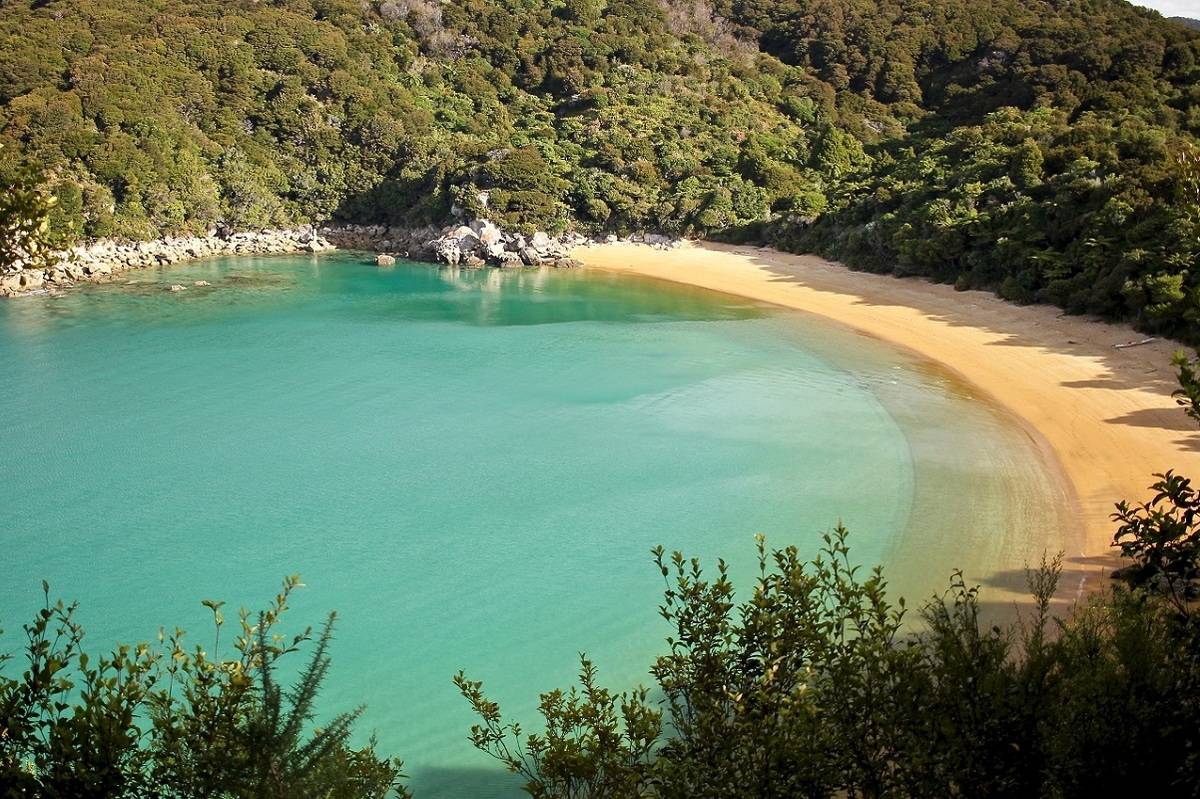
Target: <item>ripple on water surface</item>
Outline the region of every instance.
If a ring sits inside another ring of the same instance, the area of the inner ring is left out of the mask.
[[[844,519],[859,561],[886,563],[894,585],[916,599],[942,587],[952,567],[985,584],[1057,548],[1063,492],[1025,433],[951,377],[909,356],[823,322],[731,297],[599,272],[459,272],[412,264],[380,271],[352,253],[328,256],[217,260],[130,276],[135,285],[89,287],[62,297],[0,302],[0,361],[11,422],[0,429],[5,559],[0,574],[0,626],[12,629],[35,608],[41,578],[81,602],[92,645],[151,637],[160,625],[182,625],[206,637],[204,597],[255,607],[271,595],[284,573],[301,572],[307,584],[291,615],[298,626],[333,608],[341,614],[325,706],[334,711],[367,702],[362,731],[377,730],[383,749],[402,756],[422,797],[510,795],[512,786],[465,739],[472,717],[449,680],[462,667],[517,717],[531,722],[537,693],[572,681],[579,651],[586,648],[611,686],[641,683],[666,631],[655,613],[661,584],[648,553],[658,543],[713,561],[723,556],[742,586],[753,571],[753,534],[814,553],[822,531]]]

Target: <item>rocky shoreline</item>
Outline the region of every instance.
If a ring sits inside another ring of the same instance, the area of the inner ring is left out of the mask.
[[[375,250],[380,253],[385,266],[387,257],[399,257],[436,262],[453,267],[478,268],[490,267],[513,268],[549,266],[560,268],[576,267],[580,264],[569,256],[572,248],[592,243],[587,237],[573,233],[553,237],[539,230],[530,236],[504,231],[488,220],[476,220],[442,229],[430,228],[409,230],[372,226],[321,230],[333,240],[350,243],[339,245],[348,248]]]
[[[219,256],[318,253],[341,249],[376,252],[378,266],[392,266],[397,258],[434,262],[457,268],[534,268],[543,267],[568,268],[580,265],[570,254],[575,247],[618,241],[637,241],[666,249],[679,241],[657,234],[592,239],[573,232],[554,237],[539,231],[529,236],[504,231],[487,220],[478,220],[450,227],[399,228],[380,225],[353,225],[232,232],[214,230],[203,236],[163,238],[137,242],[99,241],[65,250],[54,266],[44,269],[9,269],[0,273],[0,297],[53,294],[81,283],[110,282],[129,271]],[[182,290],[182,286],[169,286],[170,291]]]

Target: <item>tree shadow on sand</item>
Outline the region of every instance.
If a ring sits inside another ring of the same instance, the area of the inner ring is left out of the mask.
[[[856,295],[855,304],[878,307],[907,307],[948,325],[984,330],[997,336],[992,346],[1025,347],[1052,353],[1069,354],[1097,359],[1109,371],[1103,378],[1062,382],[1065,388],[1101,388],[1115,390],[1141,389],[1168,394],[1178,387],[1174,370],[1169,367],[1169,352],[1184,346],[1164,339],[1157,340],[1146,346],[1117,347],[1148,338],[1126,326],[1095,317],[1067,315],[1056,307],[1047,305],[1015,305],[989,292],[977,290],[956,291],[950,286],[933,282],[923,277],[877,274],[881,289],[894,284],[899,291],[886,299]],[[850,287],[831,288],[814,282],[784,269],[764,255],[776,251],[763,249],[764,257],[750,256],[753,262],[771,276],[771,282],[796,284],[820,293],[855,294]],[[1071,322],[1082,320],[1093,323],[1092,341],[1080,341],[1061,328],[1062,319]],[[1022,315],[1021,323],[1039,331],[1037,336],[1016,332],[1009,325],[997,324],[997,317],[1009,318],[1018,313]],[[919,300],[910,300],[905,289],[917,289],[923,285],[933,287],[935,291],[921,292]],[[858,271],[834,262],[836,268],[845,270],[847,275]],[[726,245],[704,245],[723,250]],[[1147,361],[1147,353],[1152,354],[1154,363]]]

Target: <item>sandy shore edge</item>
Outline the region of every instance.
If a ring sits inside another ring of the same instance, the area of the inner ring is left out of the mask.
[[[1148,499],[1153,473],[1173,469],[1188,475],[1200,475],[1200,434],[1170,396],[1176,385],[1170,357],[1180,345],[1166,339],[1120,350],[1113,345],[1146,339],[1130,327],[1063,315],[1056,307],[1013,305],[982,291],[959,292],[950,287],[912,278],[900,278],[857,272],[815,256],[789,254],[767,248],[699,243],[663,250],[636,244],[618,243],[578,248],[573,255],[587,267],[630,273],[737,295],[822,316],[915,353],[952,370],[1023,423],[1037,444],[1047,447],[1077,498],[1081,553],[1066,553],[1069,561],[1091,565],[1090,573],[1100,575],[1115,562],[1111,543],[1114,526],[1110,518],[1115,501]]]

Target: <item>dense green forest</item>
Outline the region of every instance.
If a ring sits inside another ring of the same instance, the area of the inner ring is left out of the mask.
[[[717,0],[279,0],[267,2],[200,0],[5,0],[0,8],[0,179],[23,163],[41,167],[58,199],[53,224],[60,237],[127,237],[332,220],[410,224],[447,221],[453,209],[518,228],[664,232],[765,242],[840,258],[855,268],[924,275],[964,287],[991,287],[1012,300],[1054,302],[1070,311],[1133,319],[1147,329],[1200,340],[1200,33],[1119,0]]]

